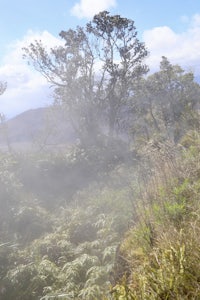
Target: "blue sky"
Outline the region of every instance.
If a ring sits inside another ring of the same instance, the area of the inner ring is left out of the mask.
[[[138,32],[138,36],[140,40],[144,41],[151,54],[147,61],[152,70],[156,70],[162,55],[166,55],[172,63],[178,63],[188,70],[192,70],[196,75],[200,75],[200,0],[167,0],[169,1],[149,0],[76,0],[72,1],[66,0],[17,0],[0,0],[0,80],[7,81],[8,85],[7,91],[0,98],[1,102],[0,111],[9,117],[28,109],[48,104],[52,101],[51,92],[45,80],[37,73],[29,68],[22,58],[21,48],[27,45],[35,39],[42,39],[48,47],[58,44],[58,35],[61,30],[65,30],[73,28],[77,25],[84,25],[96,13],[102,10],[107,10],[114,14],[119,14],[123,16],[134,20]]]

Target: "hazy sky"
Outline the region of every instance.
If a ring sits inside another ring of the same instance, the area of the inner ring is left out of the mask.
[[[65,30],[73,28],[77,25],[83,25],[92,18],[94,14],[106,9],[113,14],[119,14],[135,21],[139,39],[145,42],[150,54],[147,62],[152,70],[156,70],[162,55],[167,56],[172,63],[177,63],[189,70],[193,70],[196,75],[200,76],[200,0],[167,0],[163,1],[157,0],[74,0],[39,0],[0,0],[0,80],[8,82],[8,88],[4,95],[0,96],[0,112],[3,112],[8,118],[27,109],[45,105],[52,102],[51,92],[45,80],[36,72],[30,69],[22,58],[22,53],[21,48],[36,39],[42,39],[47,46],[55,46],[58,42],[58,35],[61,30]]]

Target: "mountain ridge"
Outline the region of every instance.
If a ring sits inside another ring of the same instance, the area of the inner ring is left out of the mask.
[[[47,107],[38,107],[40,108],[30,109],[21,113],[10,119],[5,121],[0,124],[0,146],[13,145],[15,146],[25,144],[29,145],[38,142],[42,142],[42,139],[46,141],[47,144],[74,143],[76,139],[75,133],[66,116],[61,109],[57,108]]]

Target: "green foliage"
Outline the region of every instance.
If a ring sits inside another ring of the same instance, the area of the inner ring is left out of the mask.
[[[170,63],[165,56],[161,58],[160,71],[145,78],[140,77],[147,72],[147,68],[142,62],[147,53],[144,45],[138,41],[134,21],[118,16],[110,16],[108,12],[101,12],[83,28],[79,27],[59,33],[66,45],[52,49],[48,53],[41,43],[37,41],[25,50],[27,56],[39,70],[55,87],[55,101],[63,110],[80,140],[76,145],[64,145],[63,150],[58,150],[9,154],[0,152],[0,298],[7,300],[13,299],[18,300],[80,299],[89,300],[103,299],[124,300],[200,300],[200,212],[199,205],[200,183],[200,158],[199,115],[197,108],[199,104],[200,87],[194,80],[193,74],[185,72],[181,67]],[[96,72],[96,65],[101,62],[102,68]],[[4,86],[0,84],[0,93],[4,92]],[[127,142],[130,136],[132,145]]]
[[[128,283],[123,282],[119,289],[126,291],[127,287],[131,291],[132,299],[150,299],[154,300],[169,299],[192,299],[197,300],[200,296],[200,268],[199,259],[200,253],[199,224],[199,190],[199,150],[199,138],[192,143],[191,141],[187,150],[183,149],[181,156],[177,158],[170,170],[166,164],[155,172],[149,186],[145,188],[145,194],[139,194],[144,197],[137,200],[140,202],[137,216],[138,220],[133,227],[128,232],[123,242],[120,247],[120,252],[129,264],[129,272]],[[120,299],[120,294],[115,293],[114,299]],[[194,135],[198,138],[198,133]],[[146,207],[143,206],[144,202]]]
[[[173,240],[173,244],[169,245],[172,240],[170,236],[164,237],[171,240],[160,240],[155,247],[151,250],[149,254],[143,257],[144,261],[134,259],[134,252],[132,258],[133,258],[136,263],[136,269],[132,274],[132,282],[131,289],[136,299],[198,299],[199,295],[198,285],[199,286],[198,278],[199,276],[199,265],[198,261],[199,251],[199,245],[192,241],[187,233],[177,232],[176,235],[177,240]],[[183,243],[181,240],[187,241],[188,245]],[[191,254],[191,246],[193,250]]]
[[[134,300],[135,298],[134,296],[126,284],[125,283],[123,284],[118,284],[113,288],[111,292],[112,294],[113,299],[116,300]]]
[[[10,238],[13,238],[13,232],[12,232],[14,225],[14,217],[20,203],[19,202],[18,197],[22,198],[21,195],[22,186],[20,180],[18,179],[15,171],[17,163],[16,159],[12,155],[5,153],[0,153],[0,188],[1,192],[0,199],[0,231],[1,237],[4,241],[8,242]]]
[[[137,165],[128,168],[125,164],[118,167],[110,173],[106,185],[104,180],[78,192],[71,202],[64,207],[57,208],[55,212],[49,212],[36,200],[24,191],[24,187],[19,180],[15,180],[13,189],[10,185],[17,174],[21,172],[19,160],[2,160],[2,187],[7,188],[7,196],[15,195],[16,199],[12,204],[14,208],[13,218],[9,221],[16,243],[3,239],[0,248],[1,269],[0,270],[2,295],[5,300],[14,298],[18,300],[25,299],[66,299],[70,298],[79,299],[114,299],[119,300],[142,299],[199,299],[199,248],[199,194],[200,190],[199,171],[199,150],[198,135],[196,134],[195,144],[191,141],[182,151],[181,155],[177,152],[170,156],[170,151],[175,150],[165,144],[159,143],[155,149],[155,144],[145,148],[146,154],[143,159],[145,178]],[[82,163],[82,158],[75,159],[62,153],[58,155],[43,156],[42,160],[37,160],[40,167],[60,169],[62,164],[78,168]],[[132,217],[132,226],[127,232],[128,224]],[[120,241],[126,230],[125,237],[119,248]],[[136,169],[139,177],[130,173]],[[154,168],[152,173],[147,170],[149,166]],[[144,186],[138,178],[143,179]],[[83,160],[87,159],[84,153]],[[111,281],[113,285],[110,291]]]
[[[6,300],[14,297],[17,300],[23,295],[23,299],[66,299],[70,297],[77,299],[101,299],[104,295],[109,294],[109,288],[112,271],[114,267],[116,251],[122,231],[122,227],[123,219],[119,221],[120,215],[120,210],[123,206],[124,211],[126,211],[121,202],[124,198],[124,203],[129,204],[125,190],[114,191],[106,189],[102,191],[101,197],[97,196],[100,191],[89,190],[81,193],[76,200],[77,206],[73,208],[73,205],[58,210],[58,216],[48,217],[51,228],[54,232],[47,233],[47,229],[43,228],[44,236],[24,241],[25,246],[17,251],[10,253],[5,261],[8,270],[2,271],[3,296]],[[38,218],[40,213],[44,213],[42,218],[46,218],[44,209],[32,208],[22,208],[15,220],[20,217],[22,221],[24,216],[29,216],[31,227],[31,233],[33,235],[35,212]],[[107,207],[101,207],[101,203],[106,203],[108,199]],[[38,224],[42,224],[42,220],[36,219]],[[129,216],[127,214],[126,219],[128,223]],[[21,232],[22,236],[27,234]]]
[[[0,248],[0,258],[1,266],[0,270],[2,298],[6,300],[14,298],[18,300],[25,299],[66,299],[70,298],[79,299],[114,299],[119,300],[142,299],[199,299],[199,260],[200,252],[199,235],[199,196],[200,188],[199,173],[200,167],[198,134],[193,134],[196,138],[187,143],[187,147],[179,146],[182,150],[181,154],[168,145],[160,143],[144,149],[143,160],[145,176],[140,172],[138,164],[128,168],[126,164],[120,165],[107,174],[107,183],[104,177],[101,182],[93,184],[85,190],[79,189],[73,199],[64,206],[58,208],[59,202],[54,203],[56,210],[47,211],[34,196],[29,194],[26,184],[15,178],[22,172],[22,157],[2,156],[1,183],[9,199],[13,199],[9,204],[13,209],[12,219],[7,219],[7,230],[2,237]],[[76,168],[83,163],[78,156],[75,160],[63,153],[46,155],[32,156],[32,160],[26,170],[31,176],[31,165],[37,157],[38,169],[48,169],[50,178],[55,171],[69,167]],[[126,230],[127,232],[120,246],[119,243]],[[131,228],[127,231],[128,224],[132,224]],[[109,293],[111,282],[113,287]],[[176,153],[171,155],[173,149]],[[87,160],[85,154],[83,160]]]
[[[132,133],[138,141],[154,139],[156,138],[163,139],[169,139],[176,142],[184,135],[187,130],[195,130],[199,128],[199,114],[196,108],[199,103],[199,98],[200,86],[194,80],[194,75],[190,72],[186,72],[178,65],[172,65],[167,58],[163,56],[160,65],[160,70],[153,74],[149,75],[146,79],[142,78],[143,79],[136,83],[136,91],[133,100],[131,104],[135,113],[132,125]]]
[[[44,46],[41,41],[36,41],[24,49],[24,56],[55,88],[55,103],[61,105],[62,109],[67,112],[66,115],[81,142],[81,144],[84,148],[97,145],[101,136],[106,131],[109,136],[112,137],[123,129],[126,118],[126,111],[133,92],[133,82],[147,72],[148,68],[143,62],[144,58],[148,55],[144,44],[139,41],[137,37],[137,32],[133,21],[118,15],[110,15],[108,12],[104,11],[94,16],[93,20],[83,27],[79,27],[60,32],[60,36],[64,42],[64,46],[55,47],[49,51]],[[97,69],[98,64],[102,67]]]

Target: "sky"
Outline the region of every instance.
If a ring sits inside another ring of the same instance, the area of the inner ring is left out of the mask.
[[[106,10],[113,14],[118,14],[124,17],[134,20],[140,41],[144,42],[149,52],[149,55],[146,62],[149,66],[152,72],[158,70],[160,60],[163,55],[167,57],[171,63],[180,65],[187,71],[192,71],[196,76],[200,76],[200,1],[198,0],[127,0],[55,0],[0,0],[0,81],[7,82],[7,89],[4,94],[0,96],[0,113],[3,113],[7,119],[12,117],[26,110],[43,106],[49,105],[53,102],[52,91],[45,79],[36,71],[32,69],[22,57],[23,53],[22,48],[27,46],[35,40],[42,40],[47,47],[53,47],[60,43],[59,32],[70,28],[74,28],[78,25],[83,26],[96,14],[101,11]]]

